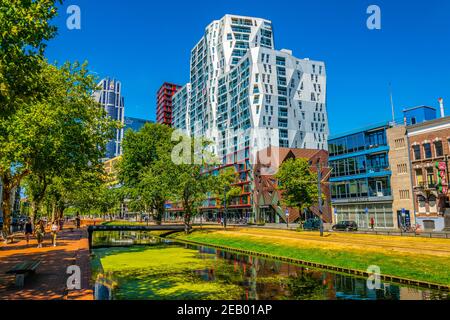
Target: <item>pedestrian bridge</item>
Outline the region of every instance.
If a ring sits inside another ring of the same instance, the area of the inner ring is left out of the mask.
[[[89,226],[87,230],[88,232],[89,250],[92,251],[93,241],[93,236],[94,232],[122,231],[133,231],[138,232],[145,231],[149,232],[150,231],[166,231],[171,232],[169,231],[178,232],[185,231],[185,225],[164,225],[142,226],[115,226],[102,225],[98,226]]]

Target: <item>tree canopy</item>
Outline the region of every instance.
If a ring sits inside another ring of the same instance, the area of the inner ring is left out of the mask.
[[[128,131],[123,142],[123,155],[119,165],[119,179],[123,186],[124,191],[130,201],[130,207],[136,210],[150,213],[155,212],[155,219],[157,223],[161,223],[165,210],[165,204],[169,200],[174,187],[176,170],[175,166],[171,160],[171,153],[175,143],[171,140],[173,129],[163,125],[157,124],[147,124],[138,132]]]
[[[318,202],[319,194],[318,196],[317,174],[311,170],[310,165],[307,159],[289,159],[283,163],[280,167],[276,177],[278,180],[278,188],[282,191],[283,197],[282,203],[286,206],[298,208],[301,216],[304,209],[308,209]]]
[[[62,1],[43,0],[31,1],[0,0],[0,178],[3,186],[2,193],[3,199],[2,204],[4,215],[4,232],[9,233],[11,213],[10,202],[12,191],[27,177],[27,191],[32,201],[40,203],[52,178],[65,178],[67,171],[79,172],[99,166],[103,147],[119,125],[111,120],[92,98],[92,92],[96,90],[95,79],[89,72],[86,64],[68,63],[61,66],[52,65],[45,60],[44,51],[48,41],[56,35],[56,28],[50,23],[57,13],[57,5]]]
[[[46,42],[54,37],[57,31],[56,27],[51,25],[51,21],[57,14],[57,4],[63,2],[58,0],[41,0],[37,1],[27,0],[20,1],[14,0],[0,0],[0,111],[1,117],[7,115],[21,105],[33,101],[38,101],[48,93],[42,90],[41,84],[44,79],[40,76]]]

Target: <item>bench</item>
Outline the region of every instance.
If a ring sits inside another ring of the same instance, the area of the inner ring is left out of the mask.
[[[11,274],[15,275],[15,284],[17,288],[22,288],[24,287],[25,277],[30,275],[35,274],[37,269],[41,263],[41,261],[39,260],[35,260],[31,261],[28,261],[20,263],[15,266],[10,270],[5,273],[7,274]]]

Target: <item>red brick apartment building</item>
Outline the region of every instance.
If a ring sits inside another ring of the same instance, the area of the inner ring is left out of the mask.
[[[164,124],[172,127],[172,99],[176,92],[181,89],[181,86],[174,84],[166,82],[160,88],[157,93],[157,101],[156,122],[160,124]]]
[[[325,198],[322,211],[324,223],[332,223],[330,191],[328,180],[330,172],[328,165],[328,152],[323,150],[298,149],[271,147],[252,155],[248,147],[243,150],[237,151],[226,156],[223,160],[224,164],[217,167],[205,168],[204,173],[217,175],[221,170],[231,167],[236,167],[237,179],[233,186],[241,188],[241,195],[232,200],[228,208],[228,221],[231,222],[245,219],[250,222],[263,223],[286,223],[287,219],[292,223],[298,222],[301,214],[297,208],[287,208],[282,205],[282,193],[277,188],[277,182],[275,175],[281,164],[290,159],[304,158],[309,161],[313,171],[317,172],[317,165],[318,161],[322,168],[322,193]],[[221,218],[224,210],[223,206],[219,199],[211,198],[206,200],[202,209],[206,221],[216,221]],[[183,209],[180,203],[170,203],[167,210],[170,216],[181,216]],[[315,206],[310,209],[305,218],[310,218],[320,215],[319,209]],[[290,213],[288,218],[285,215],[287,209]]]

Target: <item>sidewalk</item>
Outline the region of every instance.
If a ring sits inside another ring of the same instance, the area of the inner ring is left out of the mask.
[[[28,246],[24,240],[9,245],[0,244],[0,300],[93,300],[93,293],[90,284],[90,265],[88,243],[86,230],[64,230],[58,234],[58,243],[57,247],[51,246],[50,237],[47,233],[43,248],[37,250],[37,243],[35,239],[31,240]],[[6,272],[17,264],[28,260],[42,260],[42,263],[37,270],[36,274],[26,278],[24,289],[16,289],[14,285],[14,276],[6,275]],[[81,290],[68,292],[66,284],[69,276],[66,274],[67,266],[76,265],[80,267],[81,271]]]

